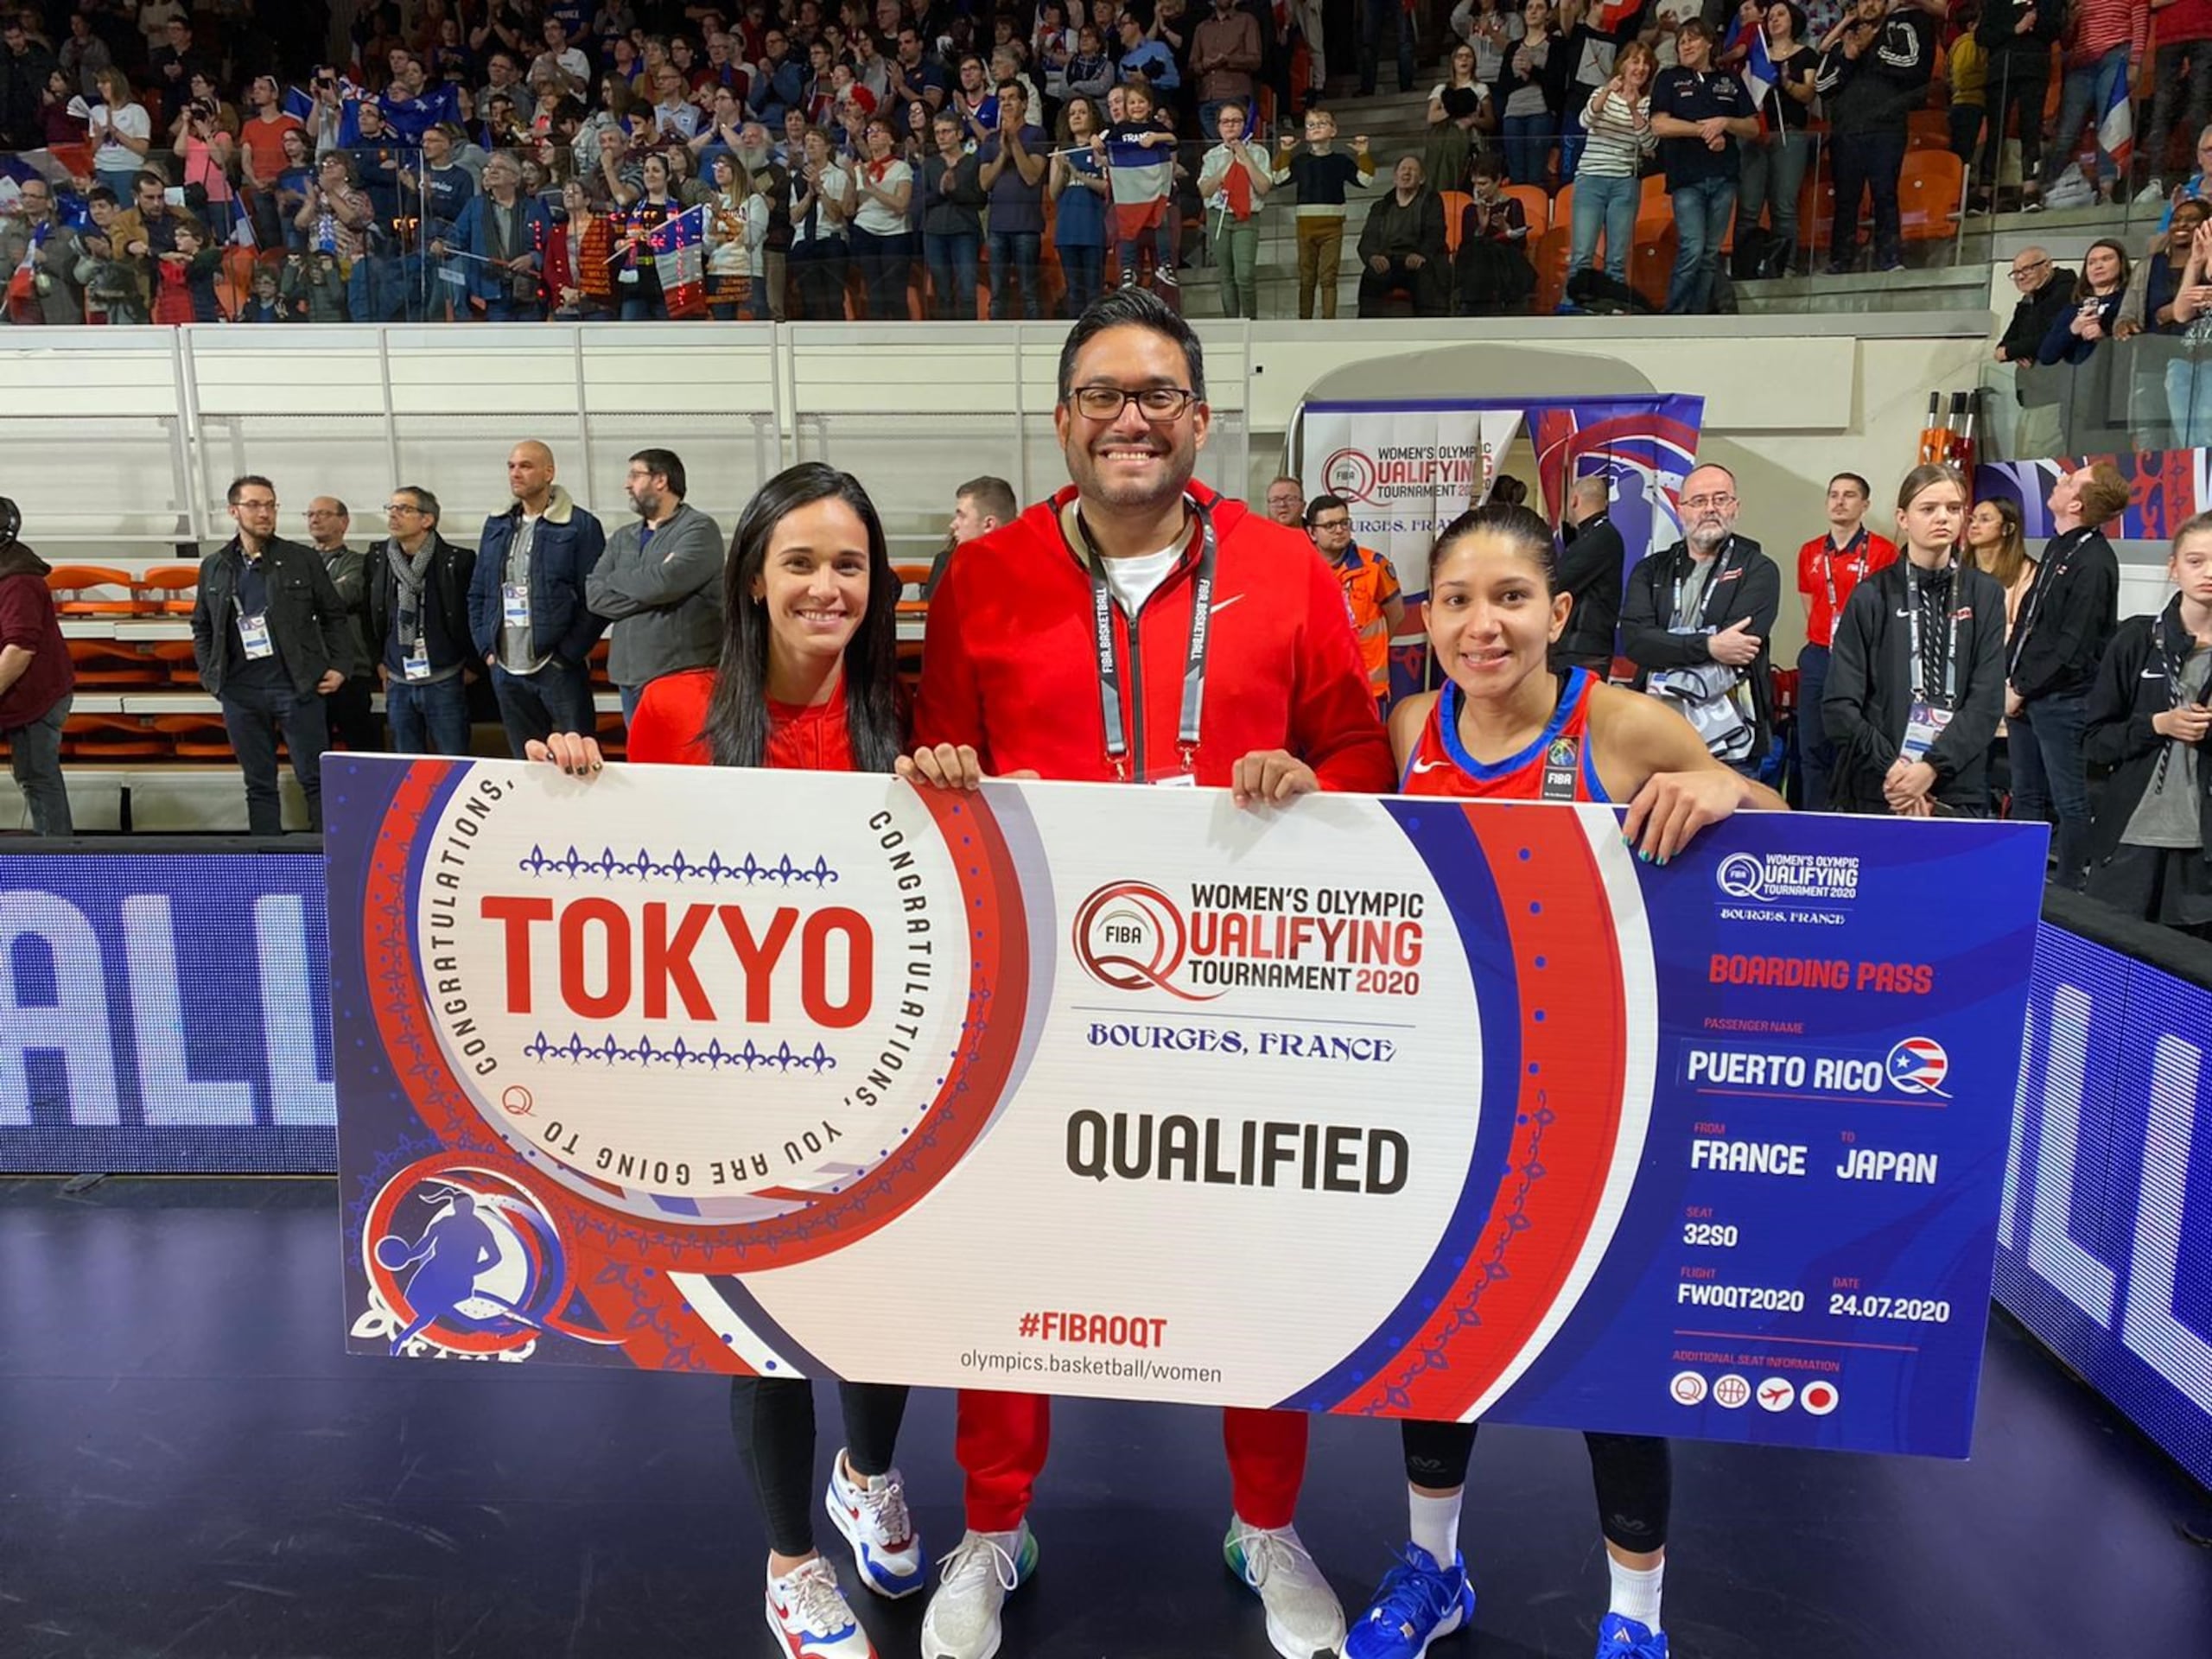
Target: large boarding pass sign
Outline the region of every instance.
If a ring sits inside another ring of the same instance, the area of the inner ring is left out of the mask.
[[[1957,1457],[1967,1452],[2042,871],[2043,833],[2011,826],[1742,816],[1663,868],[1632,858],[1610,810],[1323,797],[1243,811],[1219,792],[998,783],[964,797],[868,777],[615,766],[587,784],[541,766],[331,757],[326,785],[350,1344],[356,1351],[813,1376],[1562,1426]]]

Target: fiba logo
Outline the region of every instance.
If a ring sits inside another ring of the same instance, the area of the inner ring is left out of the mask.
[[[1125,992],[1161,990],[1191,1001],[1213,999],[1181,989],[1172,982],[1187,951],[1187,930],[1182,913],[1165,893],[1146,883],[1124,880],[1096,889],[1078,909],[1073,926],[1071,948],[1087,973],[1103,986]]]
[[[1756,855],[1742,853],[1730,854],[1722,861],[1716,874],[1716,881],[1721,891],[1731,898],[1746,900],[1764,899],[1764,870],[1762,862]]]
[[[1552,741],[1548,750],[1546,764],[1549,769],[1572,769],[1577,762],[1578,747],[1575,739],[1560,736]]]
[[[1363,451],[1348,448],[1337,450],[1326,459],[1321,472],[1324,489],[1349,501],[1371,502],[1377,480],[1377,470],[1372,459]]]
[[[1904,1094],[1949,1097],[1942,1086],[1948,1076],[1948,1054],[1941,1044],[1930,1038],[1916,1037],[1899,1042],[1890,1052],[1885,1065],[1891,1085]]]

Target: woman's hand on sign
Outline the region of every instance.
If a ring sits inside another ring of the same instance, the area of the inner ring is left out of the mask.
[[[896,760],[897,775],[917,785],[972,791],[980,787],[984,777],[976,752],[971,746],[942,744],[918,748],[911,755],[902,755]]]
[[[1743,802],[1742,780],[1726,771],[1703,768],[1694,771],[1654,773],[1630,802],[1623,823],[1623,836],[1641,859],[1662,864],[1684,849],[1699,831],[1731,816]]]
[[[1284,750],[1253,752],[1237,760],[1232,772],[1231,788],[1236,804],[1243,806],[1255,803],[1281,804],[1319,789],[1319,780],[1312,767]]]
[[[574,733],[556,733],[544,741],[531,740],[525,746],[525,760],[533,762],[549,762],[558,766],[565,773],[574,776],[588,776],[602,771],[606,763],[594,737]]]

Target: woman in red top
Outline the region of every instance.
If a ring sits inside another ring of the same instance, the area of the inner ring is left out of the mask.
[[[890,772],[905,738],[897,690],[895,609],[899,590],[878,514],[856,479],[822,463],[800,463],[770,480],[744,510],[734,532],[724,576],[724,629],[719,666],[668,675],[647,685],[629,731],[629,760],[651,764],[738,766]],[[770,1543],[766,1592],[767,1623],[796,1659],[874,1659],[874,1649],[849,1609],[832,1569],[816,1552],[810,1524],[816,1434],[811,1385],[802,1378],[734,1378],[731,1416],[741,1453],[756,1485]],[[849,1446],[836,1458],[823,1506],[852,1546],[863,1583],[884,1597],[908,1596],[925,1584],[927,1563],[891,1460],[908,1392],[900,1385],[840,1384]],[[604,765],[594,741],[564,733],[528,746],[527,756],[582,775]]]
[[[1492,503],[1463,515],[1445,530],[1431,550],[1427,623],[1430,643],[1451,683],[1396,706],[1389,726],[1406,794],[1520,800],[1628,803],[1623,836],[1643,861],[1665,864],[1701,829],[1743,809],[1782,810],[1781,797],[1716,761],[1683,717],[1648,696],[1600,683],[1580,667],[1554,673],[1548,653],[1565,627],[1573,601],[1559,589],[1550,530],[1528,508]],[[1408,1659],[1471,1618],[1475,1597],[1457,1541],[1459,1512],[1477,1426],[1408,1421],[1401,1425],[1410,1494],[1411,1540],[1341,1649],[1345,1659]],[[1601,1659],[1667,1659],[1658,1605],[1670,1500],[1670,1461],[1666,1440],[1646,1436],[1587,1434],[1612,1586],[1609,1608],[1598,1630]]]

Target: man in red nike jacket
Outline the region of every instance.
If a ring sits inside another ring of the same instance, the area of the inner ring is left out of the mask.
[[[1282,803],[1316,789],[1386,793],[1395,786],[1390,758],[1338,583],[1304,537],[1192,481],[1209,426],[1200,345],[1185,323],[1147,290],[1128,288],[1104,296],[1074,325],[1060,358],[1055,423],[1073,484],[957,552],[931,605],[915,724],[918,751],[900,769],[918,782],[973,787],[982,774],[1032,774],[1058,780],[1229,786],[1241,802]],[[983,1659],[999,1649],[1002,1599],[1033,1569],[1037,1549],[1025,1516],[1049,1446],[1049,1401],[1036,1395],[963,1391],[956,1451],[966,1477],[967,1537],[949,1559],[923,1625],[924,1659]],[[1235,1511],[1224,1553],[1229,1567],[1261,1596],[1273,1645],[1297,1659],[1334,1649],[1344,1636],[1342,1610],[1291,1526],[1305,1464],[1308,1421],[1300,1414],[1230,1410],[1224,1420]]]

